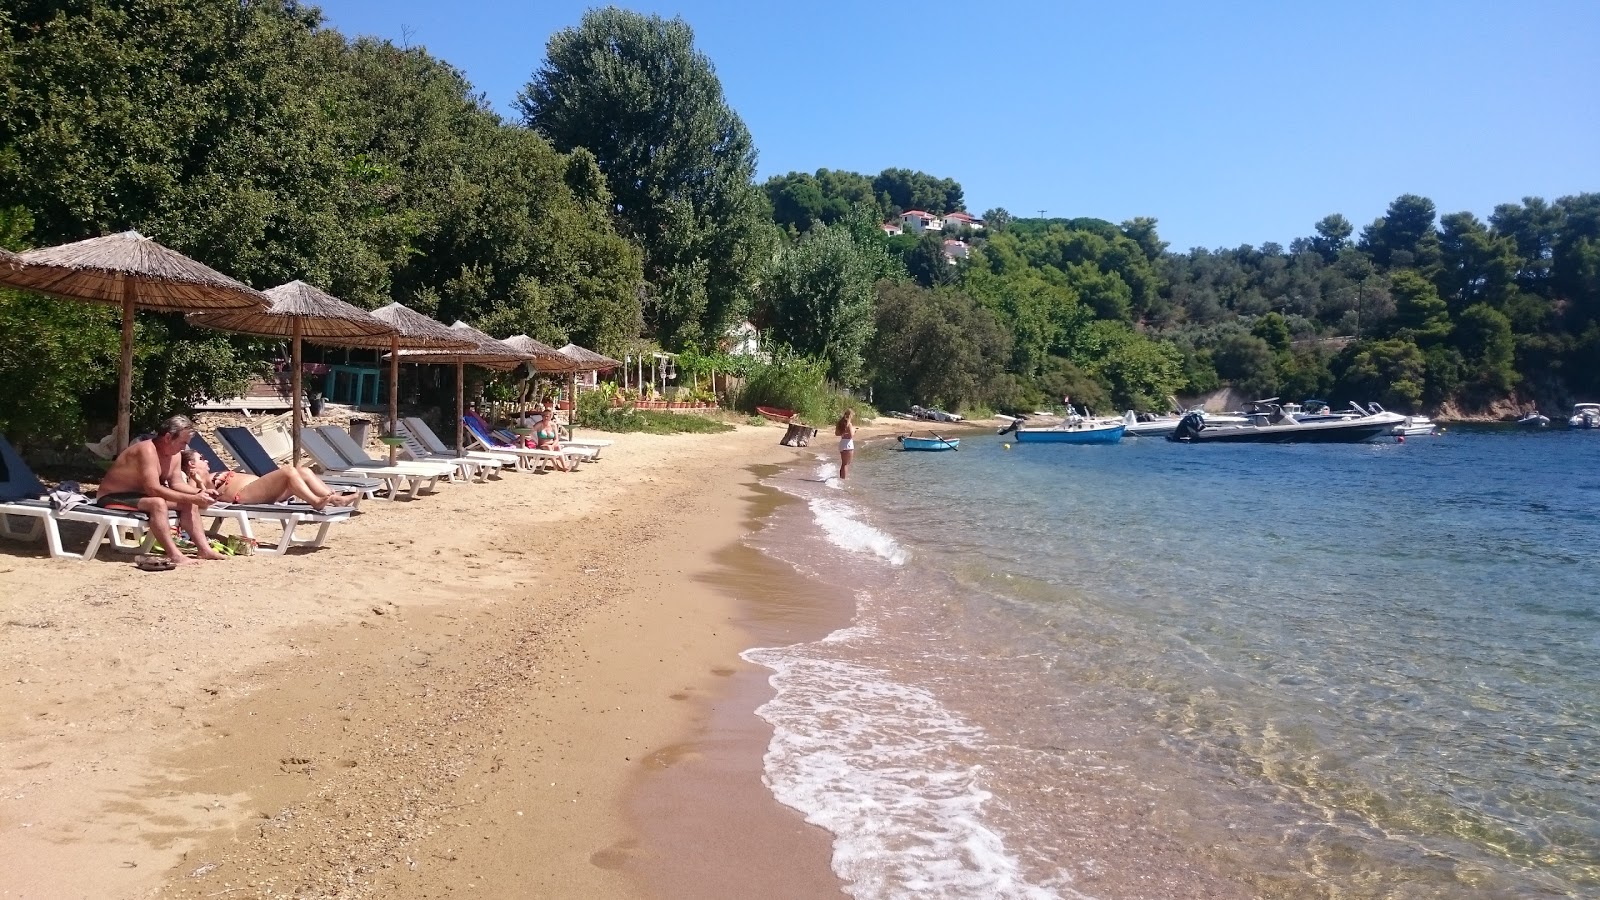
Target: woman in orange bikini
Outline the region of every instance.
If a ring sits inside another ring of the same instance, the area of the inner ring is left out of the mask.
[[[184,450],[181,455],[182,471],[186,479],[225,503],[279,503],[296,497],[319,511],[329,506],[351,506],[359,496],[353,493],[336,493],[309,468],[286,466],[260,477],[249,474],[230,471],[211,473],[204,458],[192,450]]]

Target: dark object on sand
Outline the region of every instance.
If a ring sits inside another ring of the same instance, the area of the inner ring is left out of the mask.
[[[797,423],[789,423],[785,436],[779,441],[782,446],[801,447],[808,446],[810,442],[817,434],[817,429]]]

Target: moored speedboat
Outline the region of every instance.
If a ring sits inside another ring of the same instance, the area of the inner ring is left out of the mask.
[[[1013,422],[999,434],[1014,434],[1018,443],[1110,444],[1120,442],[1125,430],[1125,423],[1122,419],[1108,418],[1086,418],[1079,416],[1072,416],[1058,425],[1052,426],[1026,427],[1021,419]]]
[[[1124,413],[1125,436],[1165,436],[1171,434],[1185,413],[1166,415],[1138,414],[1131,410]],[[1246,416],[1227,413],[1210,413],[1197,409],[1189,411],[1201,414],[1208,425],[1215,426],[1240,425],[1248,424],[1250,420]]]
[[[1593,429],[1600,428],[1600,403],[1577,403],[1574,408],[1572,416],[1568,420],[1568,428],[1579,429]]]
[[[1541,429],[1547,427],[1550,422],[1549,418],[1536,411],[1519,419],[1516,424],[1521,428],[1526,429]]]
[[[1168,439],[1186,443],[1357,443],[1390,433],[1407,418],[1381,409],[1358,418],[1338,419],[1301,423],[1278,407],[1270,415],[1259,414],[1256,423],[1244,426],[1210,427],[1200,415],[1190,414],[1183,418]]]
[[[1394,426],[1392,433],[1398,436],[1412,436],[1431,435],[1437,432],[1437,425],[1426,416],[1405,416],[1404,421]]]

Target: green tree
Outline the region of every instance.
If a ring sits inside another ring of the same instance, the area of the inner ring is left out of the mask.
[[[1348,364],[1344,368],[1338,381],[1338,389],[1344,395],[1361,400],[1376,399],[1387,407],[1395,410],[1416,411],[1422,403],[1427,376],[1427,365],[1422,350],[1409,340],[1393,339],[1352,346]]]
[[[1434,228],[1436,208],[1431,200],[1414,194],[1404,194],[1391,203],[1384,216],[1365,229],[1362,236],[1362,248],[1371,255],[1377,264],[1384,267],[1415,268],[1430,276],[1439,263],[1440,254],[1438,235]]]
[[[1316,222],[1315,229],[1317,236],[1311,240],[1311,246],[1326,262],[1332,263],[1349,244],[1349,240],[1353,232],[1353,226],[1343,214],[1333,213]]]
[[[873,189],[888,213],[892,214],[917,209],[937,214],[964,210],[963,189],[952,179],[940,179],[923,172],[900,168],[887,168],[873,179]]]
[[[762,306],[774,339],[802,354],[827,361],[829,377],[853,387],[863,382],[863,353],[873,332],[874,264],[843,227],[817,226],[781,253],[763,287]]]
[[[872,379],[878,402],[902,407],[917,404],[959,409],[990,399],[994,376],[1004,365],[1010,353],[1009,335],[991,312],[963,293],[946,289],[931,291],[909,283],[884,281],[877,284],[876,327],[871,347]]]
[[[1514,289],[1514,279],[1520,267],[1515,241],[1508,236],[1494,234],[1469,211],[1442,216],[1440,225],[1441,269],[1438,279],[1439,288],[1453,312],[1458,312],[1476,303],[1487,302],[1497,307],[1504,307]]]
[[[937,286],[953,284],[959,277],[957,268],[945,254],[943,244],[944,238],[940,233],[929,231],[915,238],[902,253],[901,260],[909,276],[924,287],[931,288]]]
[[[1440,298],[1433,284],[1413,270],[1398,270],[1390,277],[1390,287],[1395,301],[1397,334],[1408,338],[1419,346],[1426,347],[1441,343],[1449,337],[1452,328],[1447,304]]]
[[[996,207],[985,211],[982,216],[986,231],[992,233],[1004,232],[1009,227],[1013,220],[1012,214],[1003,207]]]
[[[1506,316],[1487,304],[1476,304],[1463,311],[1454,329],[1453,342],[1463,358],[1464,364],[1479,389],[1494,393],[1506,393],[1515,385],[1517,378],[1514,364],[1515,342],[1510,323]]]
[[[1277,355],[1269,342],[1256,335],[1235,332],[1222,339],[1211,352],[1217,375],[1227,380],[1236,388],[1252,396],[1260,398],[1276,395],[1279,390],[1279,378],[1277,368]]]
[[[1178,390],[1185,382],[1180,351],[1173,344],[1153,340],[1120,322],[1094,321],[1084,328],[1074,362],[1108,386],[1110,399],[1117,407],[1139,409],[1165,408],[1168,396]]]
[[[1291,336],[1284,316],[1277,312],[1271,312],[1258,318],[1251,329],[1251,334],[1265,341],[1274,354],[1285,354],[1290,350]]]
[[[643,247],[645,275],[657,290],[645,316],[665,346],[713,342],[746,307],[770,245],[768,214],[761,194],[752,183],[756,154],[747,128],[727,103],[709,58],[695,49],[693,33],[687,22],[608,7],[587,12],[578,26],[555,33],[546,44],[546,59],[516,100],[525,122],[565,153],[583,147],[594,154],[628,234]]]

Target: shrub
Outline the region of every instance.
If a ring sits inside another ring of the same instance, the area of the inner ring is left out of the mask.
[[[733,430],[732,426],[717,420],[700,416],[649,410],[637,410],[631,404],[618,408],[607,407],[595,413],[582,412],[579,427],[619,433],[641,432],[655,434],[700,433],[719,433]]]
[[[771,362],[756,365],[750,371],[732,406],[742,412],[753,413],[761,406],[793,410],[805,421],[812,423],[830,422],[838,418],[846,408],[855,408],[859,419],[872,419],[877,413],[865,402],[830,387],[825,378],[827,363],[780,350],[774,353]]]

